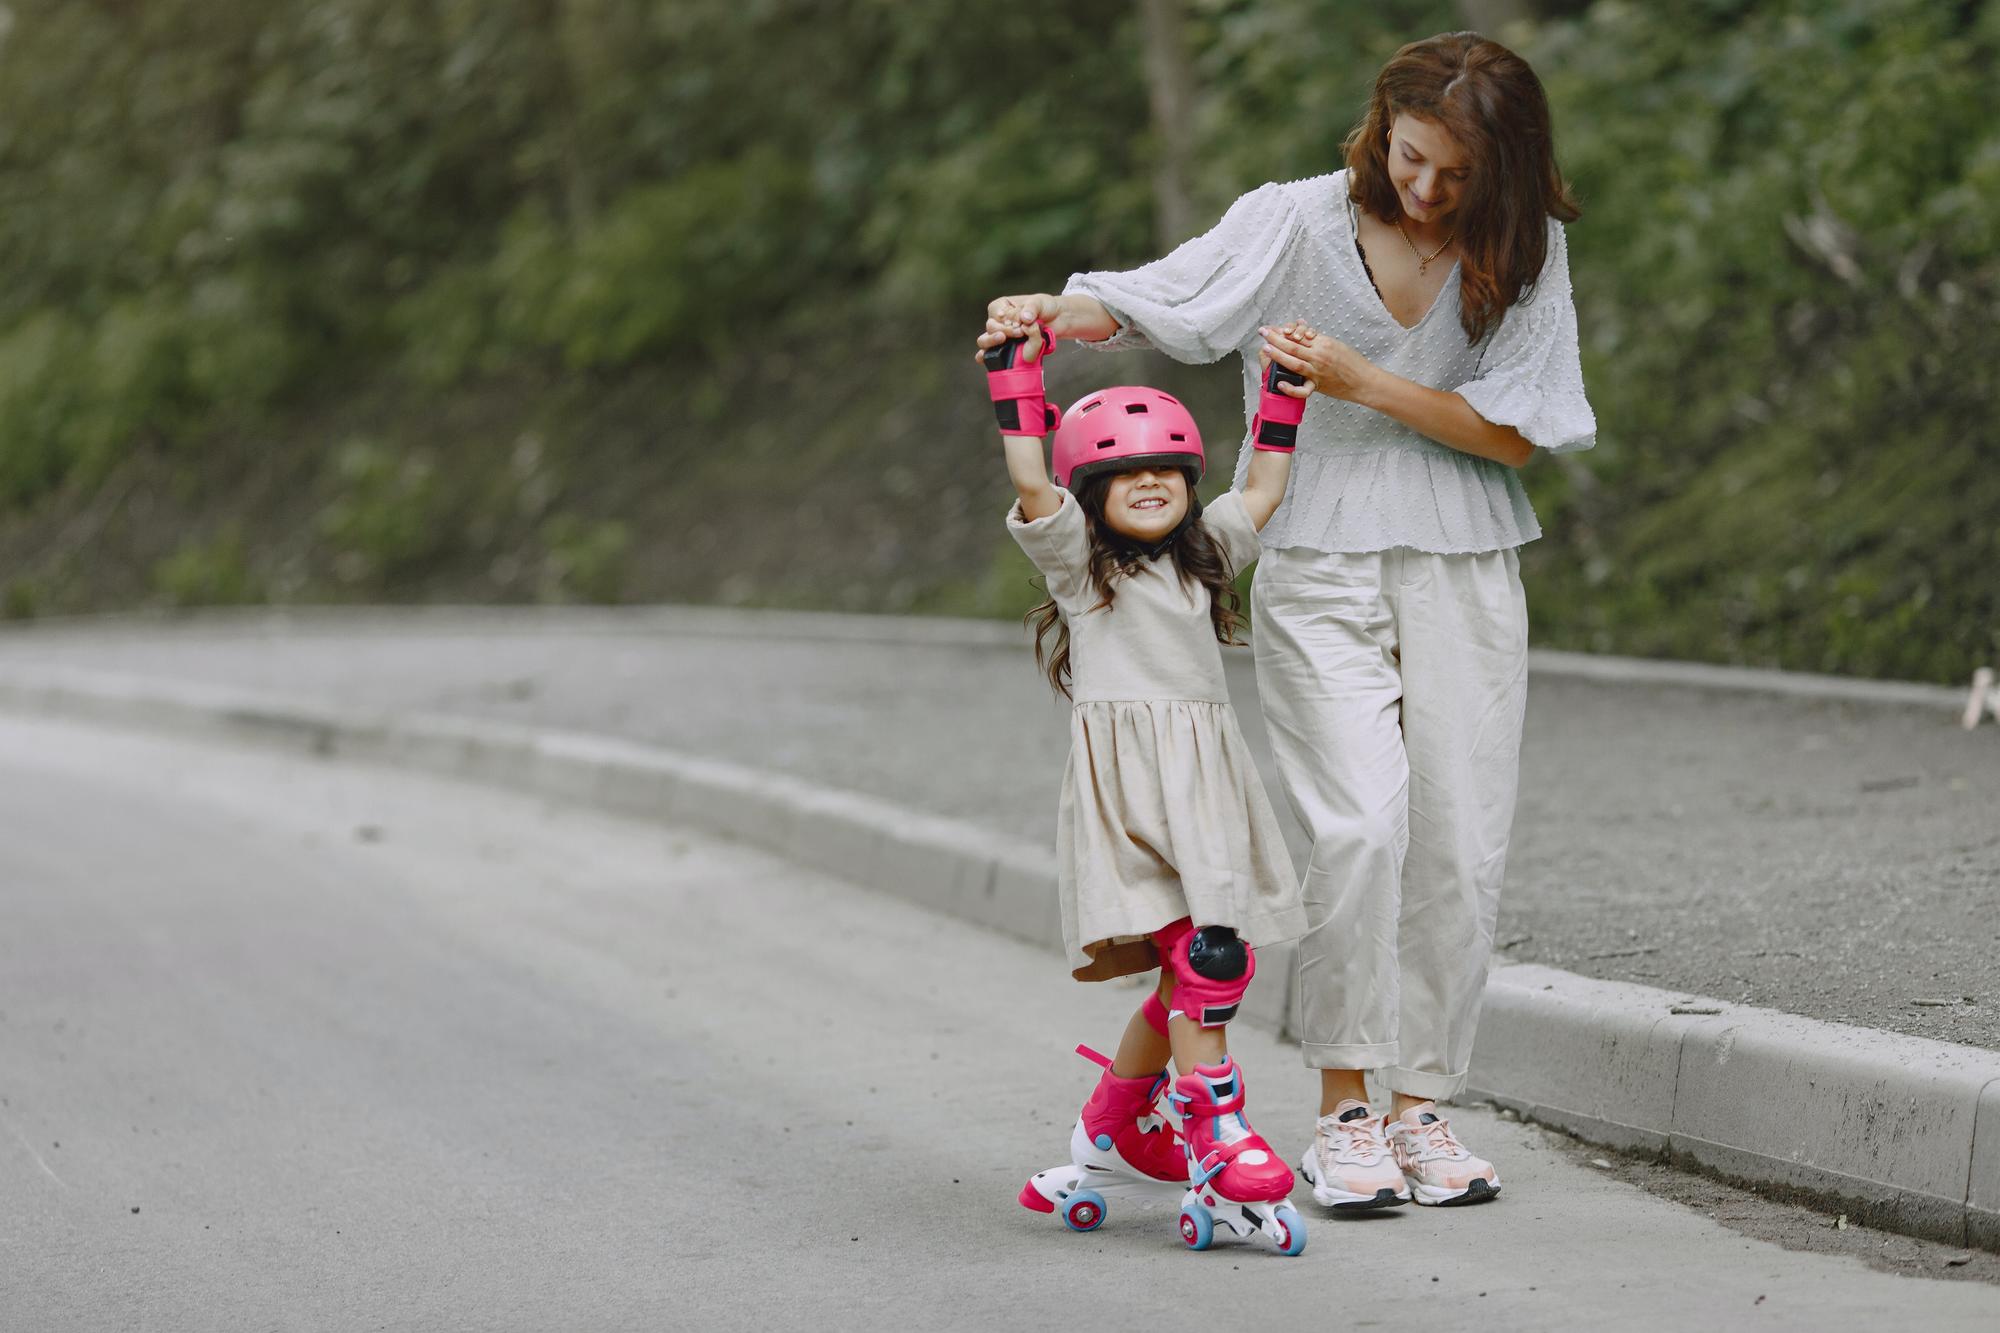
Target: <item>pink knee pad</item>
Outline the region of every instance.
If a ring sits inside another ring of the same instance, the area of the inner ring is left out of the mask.
[[[1233,1019],[1256,970],[1254,950],[1229,927],[1212,925],[1197,930],[1186,917],[1157,932],[1153,937],[1162,958],[1162,966],[1171,970],[1176,982],[1171,1009],[1205,1027],[1220,1027]]]
[[[1167,1036],[1169,1014],[1157,991],[1148,995],[1140,1008],[1140,1014],[1151,1028],[1162,1036]]]

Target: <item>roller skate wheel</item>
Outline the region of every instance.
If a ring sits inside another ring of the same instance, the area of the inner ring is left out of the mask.
[[[1103,1197],[1093,1190],[1084,1189],[1076,1192],[1066,1201],[1063,1212],[1065,1222],[1073,1231],[1086,1232],[1093,1230],[1101,1224],[1106,1214]]]
[[[1301,1253],[1306,1245],[1307,1235],[1303,1220],[1296,1210],[1288,1205],[1283,1205],[1274,1210],[1274,1221],[1279,1231],[1278,1246],[1281,1253],[1288,1256],[1295,1256]]]
[[[1182,1238],[1189,1249],[1199,1251],[1207,1249],[1212,1243],[1214,1232],[1213,1217],[1207,1208],[1198,1203],[1190,1203],[1183,1208],[1180,1218],[1180,1230]]]

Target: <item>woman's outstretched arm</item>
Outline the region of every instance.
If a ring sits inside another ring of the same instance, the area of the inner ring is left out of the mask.
[[[1022,337],[1037,324],[1046,324],[1055,338],[1087,342],[1103,341],[1115,335],[1120,327],[1118,320],[1094,297],[1082,294],[1060,296],[1043,293],[1000,297],[989,303],[986,328],[977,341],[981,352],[1014,337]]]

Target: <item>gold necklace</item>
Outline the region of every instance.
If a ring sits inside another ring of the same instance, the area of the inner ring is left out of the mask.
[[[1438,258],[1444,251],[1450,247],[1455,239],[1455,229],[1441,246],[1428,257],[1424,256],[1407,233],[1400,219],[1396,223],[1399,232],[1419,261],[1419,272],[1420,276],[1426,272],[1429,264]]]

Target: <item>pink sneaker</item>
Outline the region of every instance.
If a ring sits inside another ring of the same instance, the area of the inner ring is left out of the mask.
[[[1408,1183],[1415,1201],[1421,1205],[1448,1206],[1473,1203],[1496,1197],[1502,1185],[1492,1164],[1473,1155],[1450,1132],[1448,1122],[1437,1115],[1435,1103],[1426,1101],[1412,1107],[1387,1125],[1387,1133],[1397,1164]]]
[[[1412,1196],[1388,1142],[1385,1116],[1372,1116],[1366,1103],[1350,1098],[1341,1102],[1332,1114],[1319,1118],[1312,1143],[1301,1161],[1300,1170],[1318,1203],[1342,1211],[1360,1211],[1407,1204]]]

